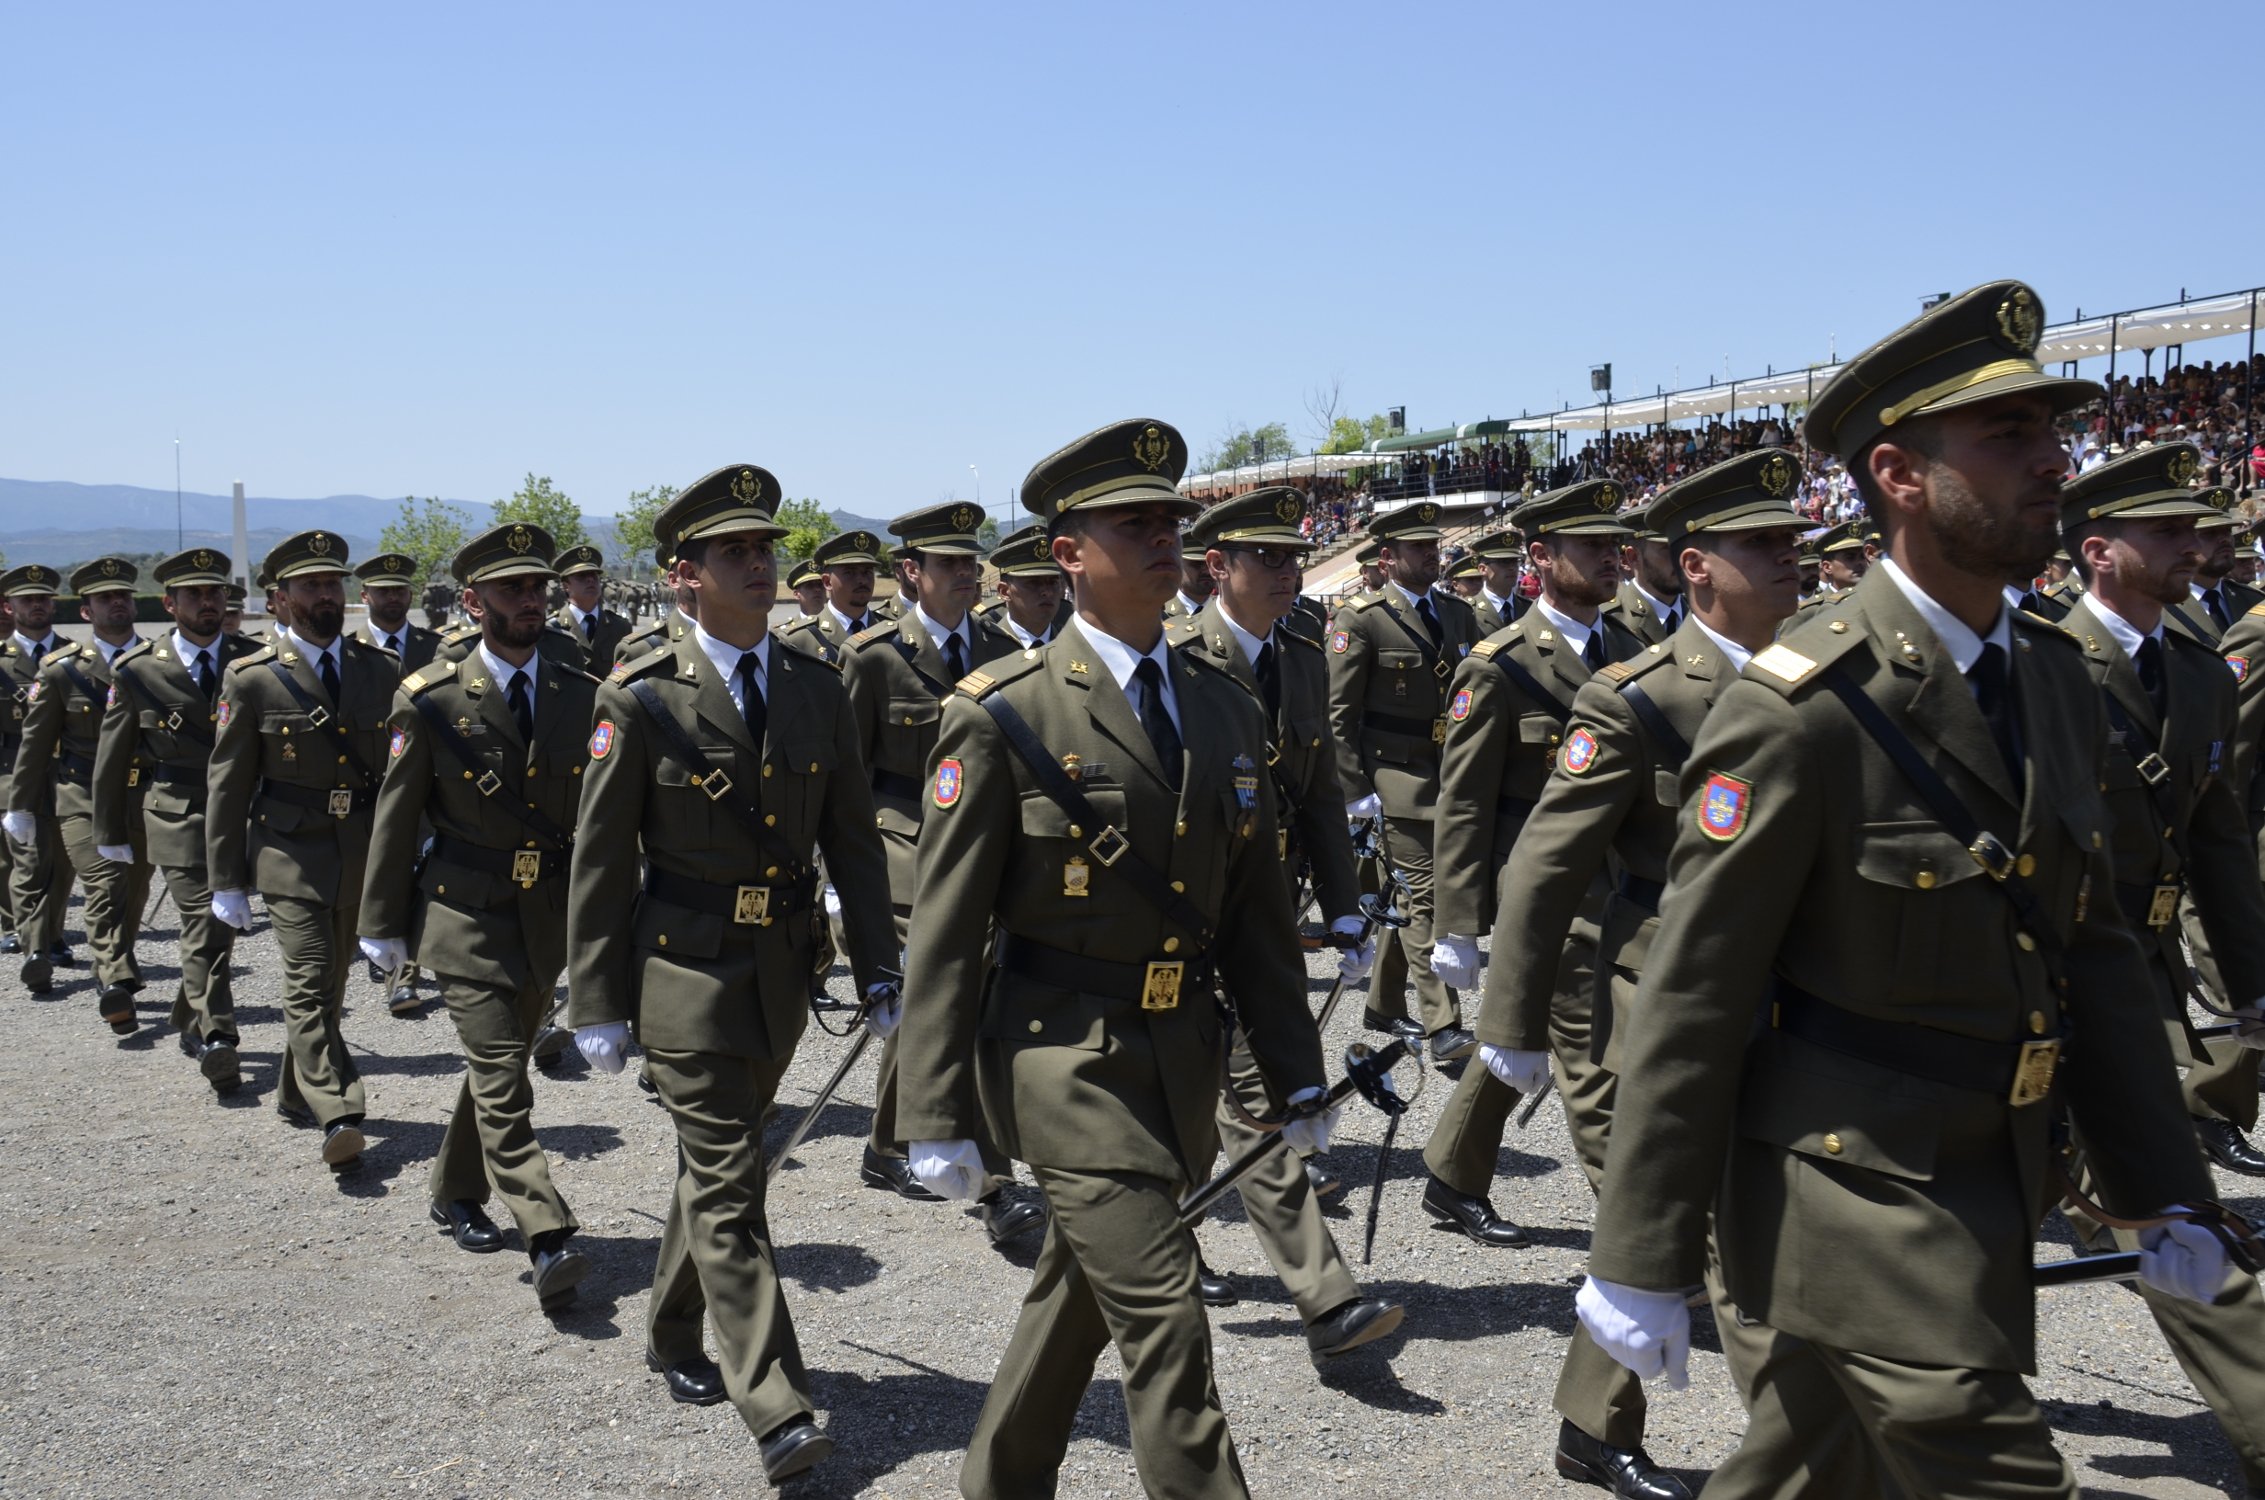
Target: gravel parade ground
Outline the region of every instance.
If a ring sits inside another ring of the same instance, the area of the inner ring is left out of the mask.
[[[642,1362],[647,1293],[673,1171],[674,1139],[666,1116],[631,1080],[588,1073],[577,1055],[537,1083],[537,1124],[594,1266],[577,1303],[554,1322],[537,1311],[518,1234],[494,1256],[460,1252],[427,1222],[425,1182],[462,1071],[455,1032],[429,980],[421,1014],[396,1020],[357,962],[345,1027],[368,1085],[370,1146],[360,1175],[334,1180],[317,1158],[318,1136],[282,1122],[272,1108],[281,1040],[277,951],[264,923],[236,951],[246,1086],[218,1101],[162,1023],[175,979],[170,904],[143,936],[142,1031],[120,1042],[99,1022],[76,902],[65,930],[78,959],[41,998],[0,969],[10,1039],[0,1063],[0,1494],[11,1496],[545,1496],[763,1493],[755,1445],[731,1406],[677,1407]],[[1390,1151],[1374,1266],[1356,1264],[1383,1117],[1355,1102],[1327,1162],[1347,1188],[1332,1204],[1334,1230],[1368,1288],[1408,1304],[1402,1330],[1314,1375],[1297,1318],[1232,1200],[1199,1231],[1210,1264],[1237,1281],[1244,1301],[1212,1315],[1221,1391],[1255,1495],[1584,1496],[1550,1468],[1557,1418],[1550,1405],[1593,1209],[1554,1100],[1505,1151],[1493,1201],[1535,1237],[1529,1251],[1493,1251],[1430,1227],[1420,1208],[1422,1145],[1447,1092],[1433,1076]],[[789,1494],[947,1497],[1035,1257],[1035,1237],[1002,1254],[963,1207],[906,1202],[860,1185],[856,1171],[878,1049],[871,1049],[773,1192],[770,1220],[816,1398],[840,1450]],[[2089,1495],[2179,1497],[2240,1493],[2234,1459],[2132,1294],[2096,1286],[2046,1293],[2038,1396]],[[1699,1313],[1689,1392],[1655,1390],[1648,1449],[1694,1484],[1733,1446],[1743,1420],[1706,1314]],[[1115,1364],[1103,1357],[1061,1480],[1065,1497],[1138,1497]],[[781,1093],[780,1141],[848,1044],[811,1029]],[[1361,1033],[1356,994],[1332,1022],[1332,1068]],[[2245,1214],[2265,1212],[2253,1184],[2220,1174],[2219,1191]]]

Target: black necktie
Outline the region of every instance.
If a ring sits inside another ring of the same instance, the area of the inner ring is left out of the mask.
[[[1682,617],[1680,602],[1671,605],[1662,626],[1665,635],[1672,636],[1679,628]]]
[[[527,673],[522,669],[513,672],[507,691],[507,702],[524,743],[532,747],[534,740],[533,715]]]
[[[1255,675],[1271,717],[1279,714],[1281,700],[1274,646],[1269,641],[1261,645],[1254,667]]]
[[[1140,719],[1172,786],[1180,786],[1183,754],[1182,742],[1164,703],[1164,684],[1161,670],[1154,658],[1148,657],[1139,662],[1133,679],[1138,690],[1135,699]]]
[[[326,651],[320,654],[319,673],[326,691],[330,697],[334,706],[339,704],[341,696],[341,684],[337,665],[332,655]]]
[[[2165,715],[2166,703],[2161,643],[2158,638],[2151,636],[2143,640],[2134,658],[2135,667],[2141,684],[2153,705],[2159,720]]]
[[[1985,643],[1979,658],[1967,674],[1978,707],[1987,721],[2016,789],[2023,785],[2024,777],[2007,655],[2003,648],[1993,643]]]
[[[210,649],[199,649],[194,674],[197,684],[209,703],[215,695],[216,681]]]
[[[2203,592],[2203,601],[2209,614],[2221,632],[2229,628],[2230,620],[2220,589],[2215,586]]]
[[[1440,639],[1440,625],[1434,605],[1428,594],[1419,597],[1417,603],[1417,612],[1432,643],[1436,646]]]
[[[756,652],[748,650],[740,659],[736,671],[741,687],[742,710],[753,742],[758,749],[764,746],[767,727],[767,708],[758,680],[761,663]]]
[[[595,612],[580,615],[582,634],[585,644],[593,639],[596,620]]]
[[[398,657],[403,656],[404,648],[400,635],[390,634],[386,638],[386,648]]]
[[[33,643],[30,654],[36,669],[48,649],[45,643]]]
[[[1602,641],[1601,621],[1598,626],[1590,632],[1581,654],[1584,662],[1592,673],[1601,669],[1605,662]]]
[[[947,636],[945,655],[947,670],[952,681],[956,682],[967,675],[966,651],[960,635],[955,631]]]

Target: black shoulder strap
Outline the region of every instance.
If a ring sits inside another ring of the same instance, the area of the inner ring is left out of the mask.
[[[473,783],[484,798],[492,799],[506,784],[497,773],[483,762],[464,737],[448,721],[443,711],[428,695],[412,695],[411,701],[426,724],[472,777]],[[537,808],[525,805],[523,798],[507,797],[493,804],[559,851],[571,850],[574,837]]]
[[[107,702],[107,694],[97,689],[93,682],[80,670],[72,658],[63,658],[58,661],[59,666],[82,695],[99,707]]]
[[[1561,725],[1568,723],[1571,716],[1570,707],[1548,692],[1533,674],[1498,650],[1490,658],[1520,691]]]
[[[1622,681],[1617,690],[1630,706],[1660,749],[1662,760],[1670,770],[1680,771],[1690,754],[1690,745],[1675,728],[1655,702],[1634,678]]]
[[[349,766],[361,780],[365,789],[374,789],[378,780],[371,772],[332,714],[313,699],[296,680],[280,659],[272,659],[266,664],[318,729],[324,731]]]
[[[977,700],[998,726],[1008,742],[1029,769],[1041,790],[1078,825],[1101,830],[1086,845],[1101,865],[1125,880],[1134,890],[1173,923],[1196,936],[1200,947],[1208,949],[1213,934],[1202,913],[1134,850],[1129,840],[1105,819],[1058,764],[1024,718],[999,693],[990,693]]]
[[[693,776],[693,782],[712,802],[733,814],[763,853],[765,860],[798,879],[807,871],[808,857],[796,855],[750,804],[731,794],[735,786],[726,772],[714,767],[679,721],[671,714],[650,681],[641,680],[627,684],[628,690],[660,733],[671,755],[685,765]]]
[[[122,663],[113,665],[114,678],[153,710],[166,714],[165,725],[168,731],[194,742],[208,746],[213,743],[213,737],[205,725],[196,724],[176,709],[169,708],[152,694],[127,665]]]

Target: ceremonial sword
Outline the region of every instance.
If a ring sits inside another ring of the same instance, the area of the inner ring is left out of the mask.
[[[901,996],[902,975],[895,969],[876,969],[880,982],[889,986],[889,993],[869,998],[859,1005],[855,1022],[856,1034],[844,1057],[818,1093],[812,1104],[798,1120],[781,1147],[772,1157],[766,1170],[766,1187],[775,1179],[871,1041],[874,1033],[861,1023],[876,1005]]]
[[[1388,1074],[1393,1065],[1407,1055],[1408,1043],[1397,1036],[1380,1049],[1356,1041],[1345,1053],[1346,1075],[1333,1084],[1322,1098],[1298,1107],[1305,1114],[1319,1114],[1337,1106],[1356,1091],[1395,1121],[1406,1106],[1392,1090]],[[1234,1159],[1221,1174],[1191,1192],[1178,1206],[1181,1223],[1190,1225],[1269,1157],[1287,1145],[1278,1129]]]

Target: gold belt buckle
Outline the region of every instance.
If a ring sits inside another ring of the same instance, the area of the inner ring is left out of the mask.
[[[137,786],[141,775],[141,768],[137,766],[129,767],[126,781],[126,785],[130,788]]]
[[[737,890],[732,915],[734,924],[768,926],[771,920],[769,910],[771,893],[770,888],[762,886],[739,886]]]
[[[351,815],[353,808],[353,792],[346,788],[335,788],[328,793],[327,810],[332,817],[343,819]]]
[[[2023,1107],[2043,1100],[2049,1093],[2056,1069],[2061,1043],[2056,1039],[2022,1043],[2009,1098],[2010,1105]]]
[[[1434,718],[1431,729],[1431,741],[1436,745],[1443,745],[1446,737],[1448,720],[1445,716],[1439,716]]]
[[[2155,885],[2153,889],[2146,919],[2148,927],[2155,929],[2167,927],[2174,919],[2181,888],[2177,883]]]
[[[513,851],[511,878],[529,890],[539,880],[541,873],[541,853],[534,850]]]
[[[1141,1004],[1145,1011],[1169,1011],[1178,1008],[1185,964],[1183,960],[1149,962],[1146,967]]]

